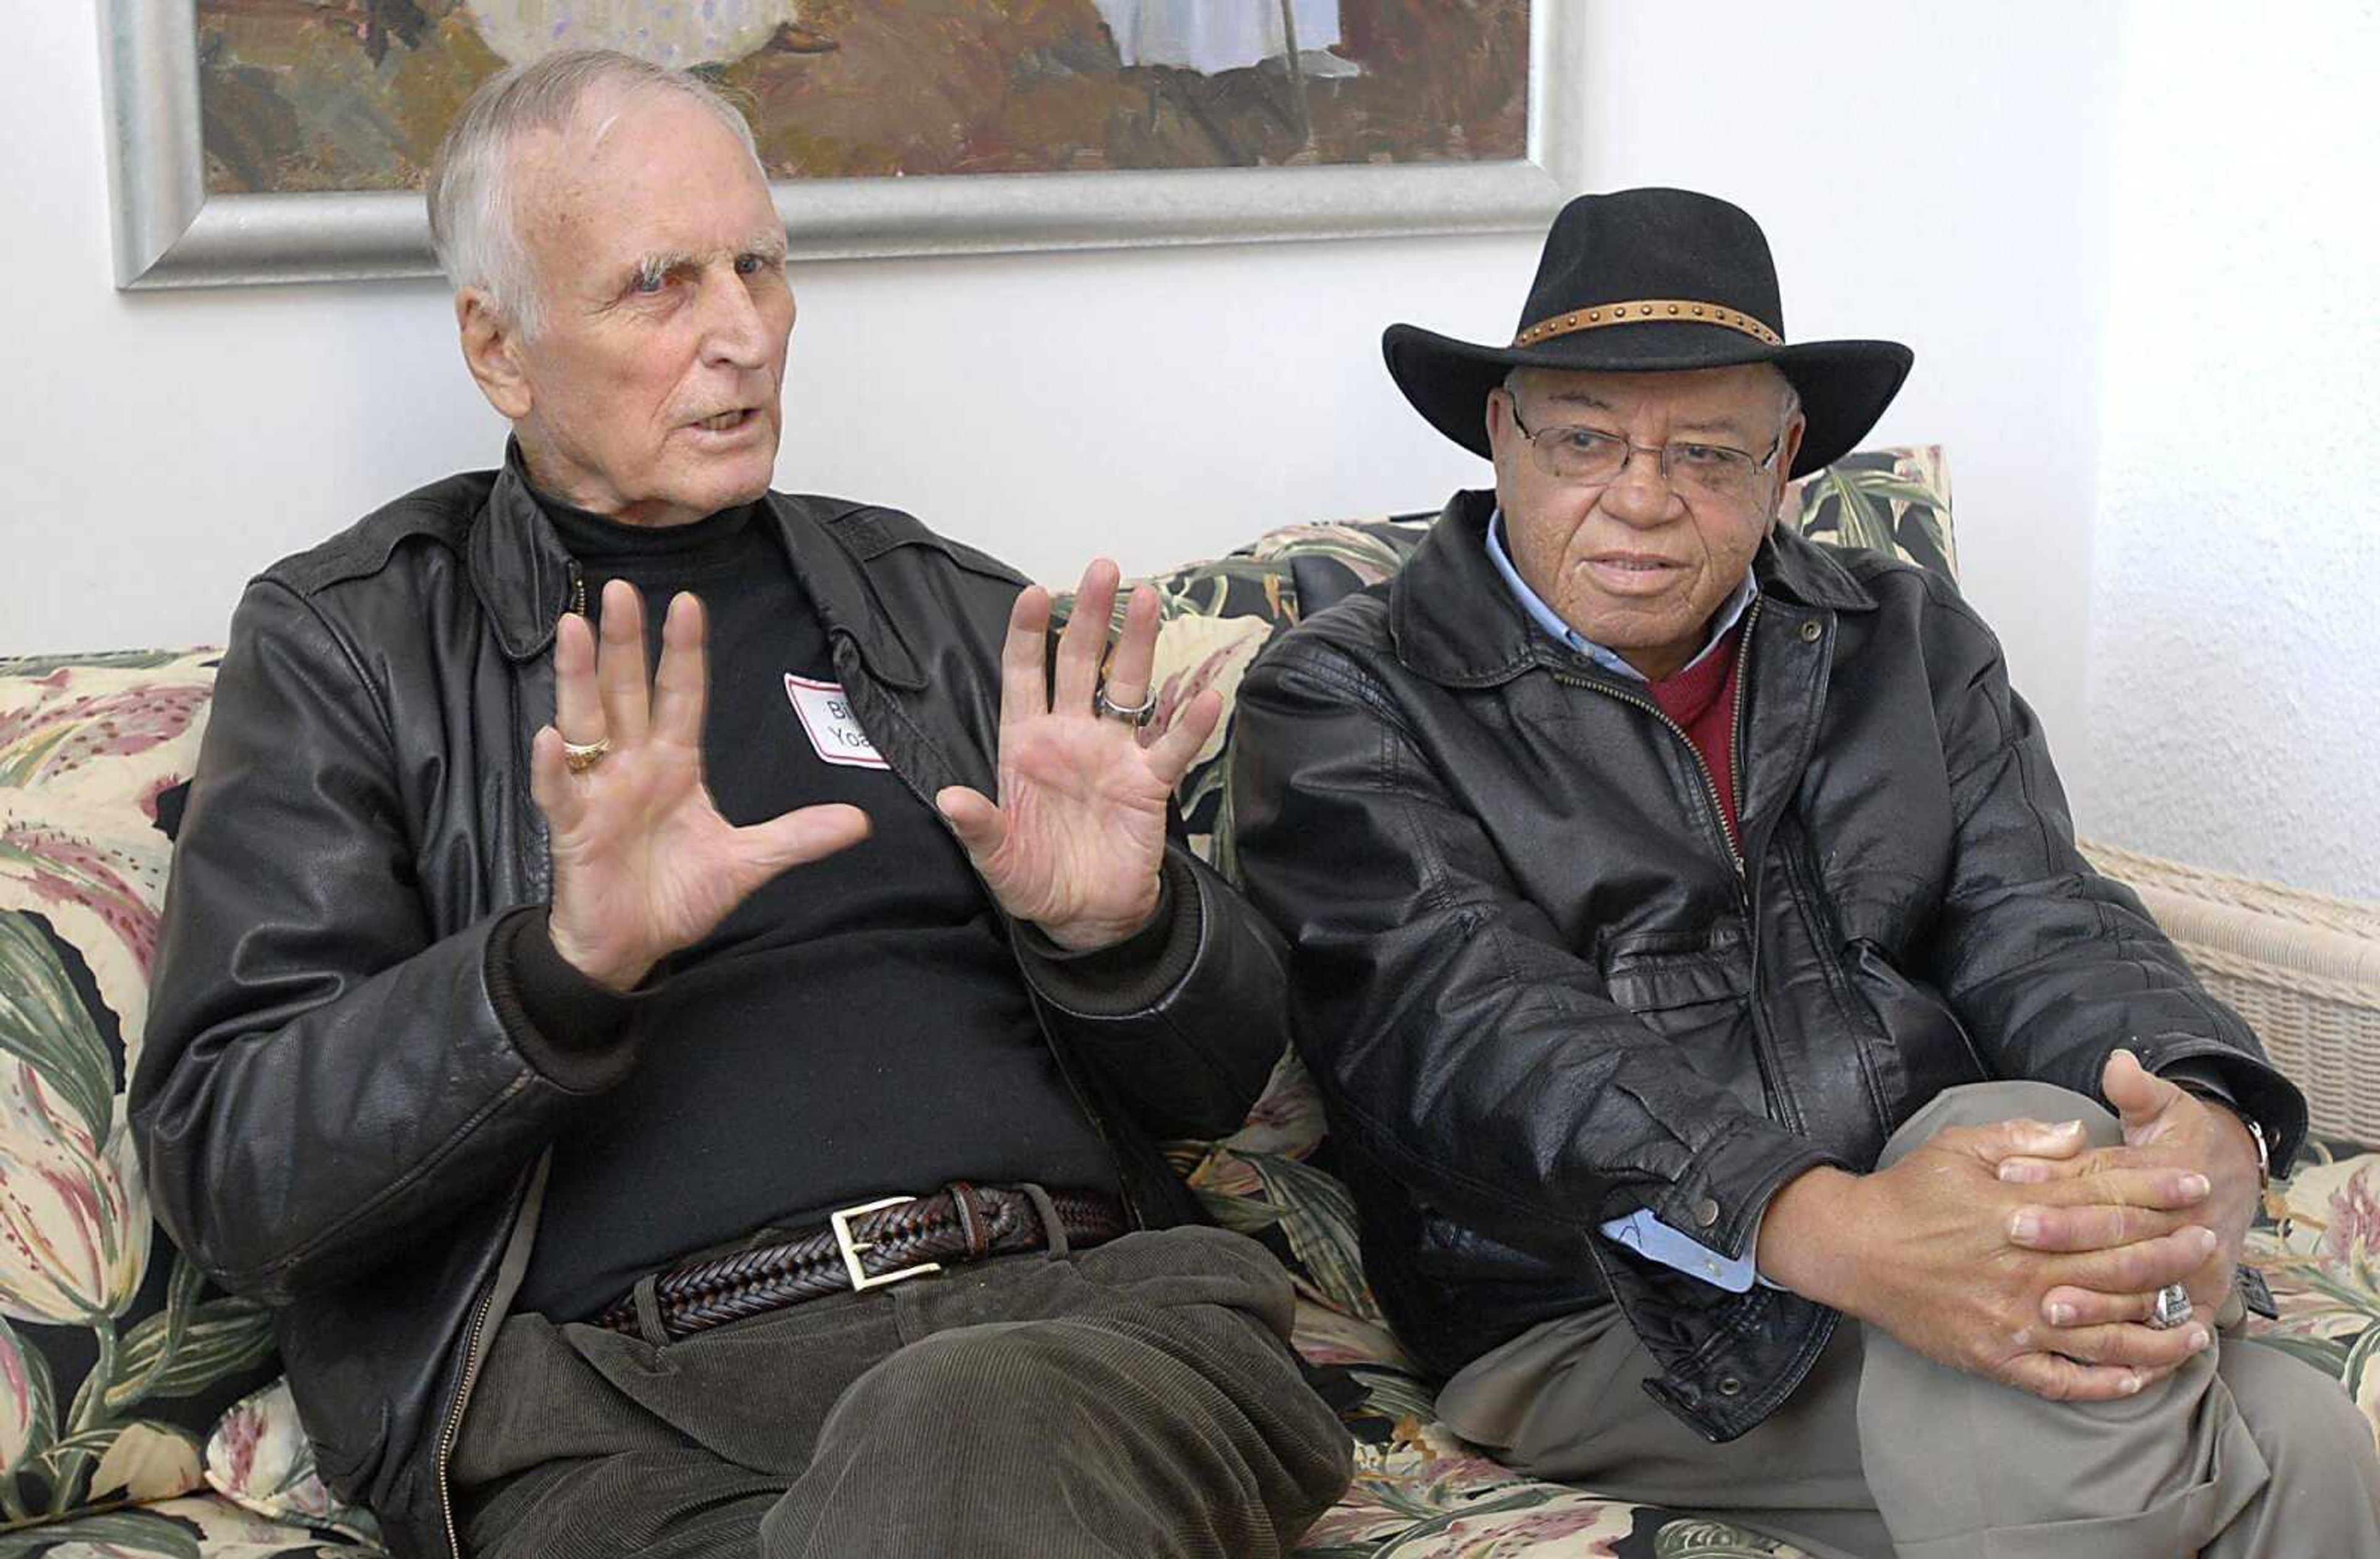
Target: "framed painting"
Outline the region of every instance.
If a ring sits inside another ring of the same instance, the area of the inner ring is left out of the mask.
[[[101,0],[118,286],[129,288],[428,275],[435,271],[419,187],[446,123],[480,80],[558,47],[609,46],[704,74],[750,116],[796,259],[1074,249],[1511,229],[1542,222],[1577,184],[1580,7],[1564,0]]]

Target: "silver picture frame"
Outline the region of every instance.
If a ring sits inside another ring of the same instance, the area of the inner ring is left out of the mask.
[[[1526,156],[1500,163],[918,177],[777,181],[772,191],[795,260],[1123,248],[1514,230],[1540,225],[1581,182],[1584,17],[1575,0],[1538,0],[1533,5]],[[408,192],[209,195],[205,187],[193,0],[100,0],[116,286],[141,289],[417,277],[436,274],[422,200]]]

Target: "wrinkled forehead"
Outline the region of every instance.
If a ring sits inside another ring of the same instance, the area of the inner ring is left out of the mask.
[[[1782,372],[1770,363],[1755,363],[1680,371],[1620,371],[1524,368],[1514,375],[1513,387],[1530,408],[1602,415],[1624,420],[1652,416],[1680,426],[1730,427],[1764,432],[1775,426],[1791,388]]]
[[[517,192],[551,202],[601,201],[635,205],[669,191],[697,190],[710,199],[767,198],[767,181],[743,141],[710,110],[690,97],[659,88],[611,87],[589,91],[565,122],[522,130],[510,148],[510,169]]]
[[[589,93],[566,124],[525,131],[510,151],[514,204],[532,242],[565,264],[594,258],[601,252],[663,248],[686,253],[737,250],[781,233],[765,179],[742,140],[702,104],[673,92],[613,90]]]

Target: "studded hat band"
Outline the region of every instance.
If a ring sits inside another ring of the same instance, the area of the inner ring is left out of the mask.
[[[1783,346],[1782,337],[1751,315],[1716,304],[1682,299],[1640,299],[1597,306],[1560,314],[1527,326],[1514,338],[1513,347],[1527,347],[1556,336],[1621,324],[1670,321],[1719,324],[1740,331],[1771,346]]]

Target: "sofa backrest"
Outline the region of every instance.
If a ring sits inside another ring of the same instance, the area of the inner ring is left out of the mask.
[[[204,1435],[223,1409],[272,1375],[272,1319],[258,1304],[213,1293],[154,1225],[126,1121],[124,1090],[142,1041],[149,971],[180,798],[193,764],[214,668],[211,651],[0,660],[0,1503],[11,1521],[63,1514],[94,1502],[168,1496],[198,1486]]]

